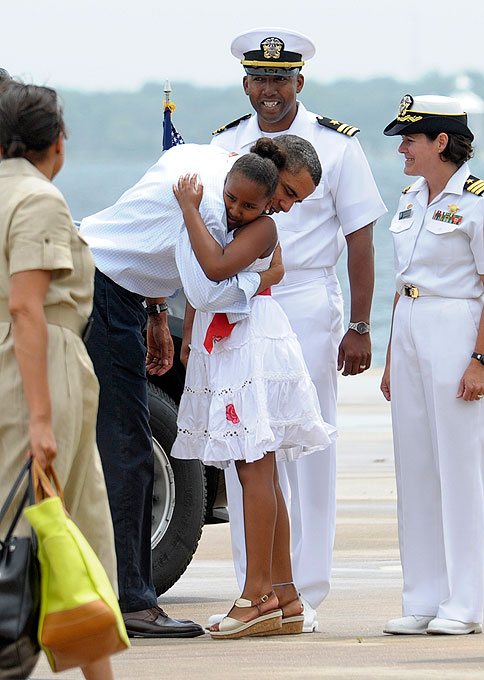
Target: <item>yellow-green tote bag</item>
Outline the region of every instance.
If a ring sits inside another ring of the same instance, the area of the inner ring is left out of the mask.
[[[24,513],[38,537],[38,555],[41,571],[41,598],[39,625],[39,642],[46,654],[53,671],[59,671],[88,664],[126,648],[130,645],[116,596],[103,567],[82,533],[66,513],[63,503],[62,491],[53,468],[44,472],[35,460],[33,470],[35,492],[37,503],[24,509]],[[48,478],[53,479],[59,495],[58,496]]]

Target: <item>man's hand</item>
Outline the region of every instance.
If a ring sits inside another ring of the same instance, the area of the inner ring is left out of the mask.
[[[338,354],[338,362],[337,366],[338,370],[344,369],[342,375],[356,375],[365,371],[370,367],[372,355],[371,350],[371,341],[369,333],[361,334],[353,330],[348,330],[344,336],[340,344]]]
[[[381,382],[380,387],[381,391],[383,395],[387,401],[391,401],[390,375],[390,367],[389,362],[387,362]]]
[[[261,281],[256,293],[257,294],[270,287],[279,283],[283,277],[285,272],[282,260],[282,251],[279,243],[277,245],[272,256],[271,264],[268,270],[259,273]]]
[[[350,319],[356,321],[364,321],[369,322],[374,280],[374,260],[372,239],[373,229],[373,222],[351,233],[346,236],[348,256],[348,272],[351,298]],[[338,355],[338,370],[343,369],[343,375],[355,375],[361,373],[369,368],[371,364],[371,340],[368,333],[360,334],[353,330],[348,330],[344,336],[340,345]]]
[[[173,342],[168,325],[166,311],[159,314],[153,314],[148,316],[147,340],[147,349],[146,364],[147,370],[150,375],[156,375],[160,376],[166,373],[173,365],[174,349]]]

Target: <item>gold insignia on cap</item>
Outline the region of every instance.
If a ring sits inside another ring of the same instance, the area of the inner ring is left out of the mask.
[[[459,209],[459,207],[457,205],[453,204],[449,204],[448,207],[450,213],[456,213]]]
[[[423,116],[415,116],[407,115],[402,117],[398,115],[397,119],[399,122],[403,122],[414,123],[419,121],[422,120]]]
[[[407,209],[411,209],[413,206],[412,202],[411,204],[410,202],[407,206]]]
[[[400,103],[398,111],[399,117],[404,117],[406,114],[408,109],[410,108],[414,101],[412,96],[408,94],[406,94],[402,99]]]
[[[282,51],[284,47],[284,42],[276,37],[269,37],[261,42],[260,46],[264,54],[264,58],[269,59],[279,59]]]

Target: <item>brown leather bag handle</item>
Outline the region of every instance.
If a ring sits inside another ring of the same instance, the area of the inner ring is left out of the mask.
[[[64,496],[62,488],[56,472],[52,465],[48,466],[45,471],[34,457],[32,469],[32,477],[35,502],[38,503],[46,498],[58,496],[60,499],[65,510]],[[51,478],[53,482],[52,485]]]

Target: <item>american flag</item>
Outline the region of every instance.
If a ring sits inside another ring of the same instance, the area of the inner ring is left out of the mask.
[[[173,146],[179,145],[185,143],[183,139],[174,126],[171,120],[172,111],[175,109],[175,105],[171,102],[164,105],[163,134],[162,150],[165,151],[169,149]]]

